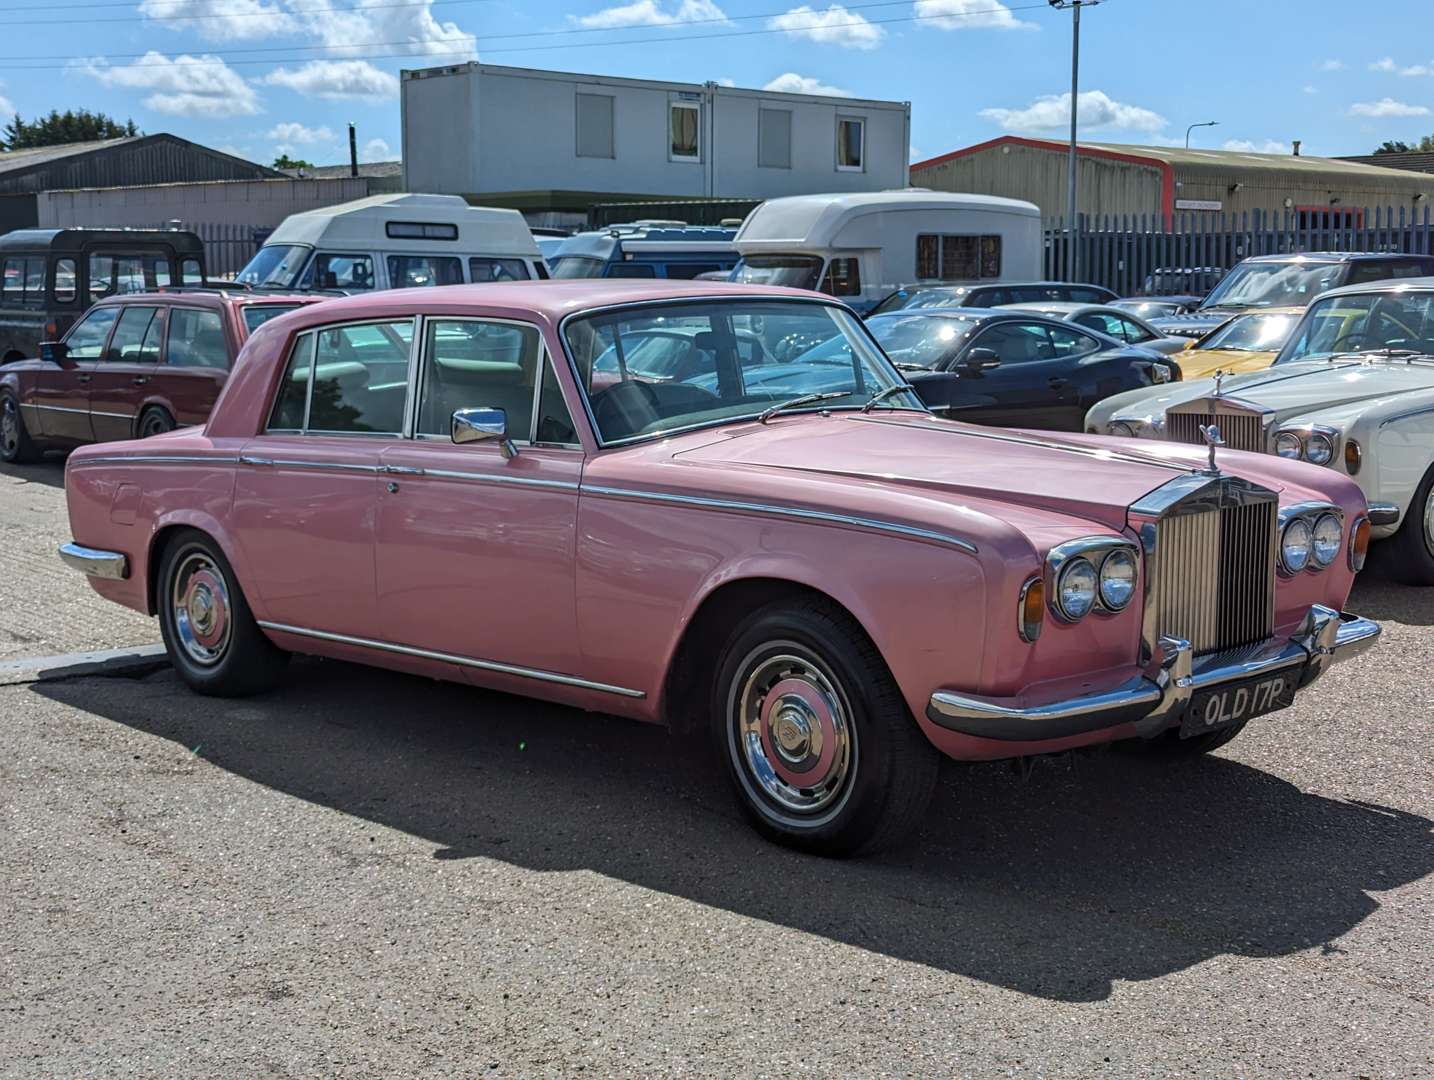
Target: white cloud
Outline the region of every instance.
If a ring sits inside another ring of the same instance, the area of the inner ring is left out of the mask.
[[[1369,65],[1369,70],[1386,73],[1396,73],[1402,77],[1421,77],[1434,75],[1434,60],[1427,64],[1419,63],[1401,67],[1392,57],[1385,57]]]
[[[253,160],[253,156],[252,152],[245,148],[238,147],[231,144],[225,144],[216,148],[219,152],[246,160]]]
[[[165,29],[172,31],[191,31],[208,40],[252,40],[296,32],[300,27],[299,22],[275,4],[266,4],[258,0],[143,0],[138,9],[142,16],[156,20]]]
[[[719,85],[724,87],[733,88],[736,86],[736,81],[728,77],[724,77],[716,80]]]
[[[1115,101],[1101,90],[1083,91],[1079,97],[1079,121],[1083,129],[1110,129],[1154,134],[1166,128],[1169,122],[1162,116],[1148,109]],[[1070,121],[1070,96],[1069,92],[1059,95],[1042,96],[1030,105],[1022,109],[992,108],[981,110],[981,116],[1014,131],[1039,132],[1054,132],[1068,130]]]
[[[914,7],[916,17],[925,20],[924,24],[945,30],[980,29],[1037,29],[1036,24],[1018,20],[1006,5],[995,0],[916,0]]]
[[[278,68],[262,78],[263,83],[287,88],[301,94],[330,100],[351,99],[386,100],[398,97],[398,78],[362,60],[341,60],[329,61],[315,60],[296,68]]]
[[[849,48],[874,49],[885,35],[883,28],[872,24],[863,16],[839,4],[832,4],[823,12],[804,4],[769,20],[769,28],[784,30],[792,36],[806,38],[819,43],[834,44]]]
[[[7,119],[16,115],[17,110],[11,100],[0,94],[0,119]]]
[[[1426,106],[1409,104],[1386,97],[1378,101],[1353,104],[1349,109],[1350,115],[1377,118],[1389,118],[1422,116],[1429,115],[1431,110]]]
[[[298,122],[282,122],[275,125],[267,134],[267,138],[278,140],[291,144],[311,145],[317,143],[326,143],[335,141],[335,133],[327,127],[309,128]]]
[[[1317,95],[1319,92],[1318,88],[1313,85],[1307,84],[1302,87],[1302,92],[1308,95]]]
[[[1342,70],[1347,66],[1342,60],[1331,58],[1323,61],[1319,66],[1319,70],[1326,72],[1332,72]]]
[[[682,0],[675,4],[662,0],[633,0],[633,2],[606,8],[587,16],[568,16],[572,24],[591,29],[611,29],[638,26],[667,26],[688,22],[711,22],[724,23],[728,21],[724,11],[712,0]]]
[[[1279,140],[1267,139],[1260,143],[1250,140],[1231,139],[1226,141],[1221,145],[1223,150],[1270,154],[1287,154],[1291,152],[1291,146]]]
[[[1390,57],[1385,57],[1370,64],[1368,68],[1372,71],[1383,72],[1393,72],[1397,70],[1397,66],[1394,60]]]
[[[342,6],[335,0],[288,0],[289,7],[307,30],[334,56],[351,56],[378,43],[384,43],[384,51],[415,55],[436,55],[453,62],[478,58],[474,35],[462,31],[454,22],[439,22],[431,12],[431,0],[404,4],[389,0],[359,0],[351,7]]]
[[[214,118],[261,113],[258,95],[254,88],[220,59],[208,54],[197,56],[182,54],[171,58],[152,50],[138,60],[124,66],[111,66],[102,58],[83,62],[76,67],[103,85],[151,92],[143,100],[144,105],[158,112],[177,116]]]
[[[791,72],[787,72],[775,78],[766,84],[763,89],[769,91],[843,97],[853,97],[850,91],[826,85],[816,79]]]
[[[362,160],[370,162],[392,160],[392,150],[386,141],[380,138],[372,138],[365,143],[360,155]]]

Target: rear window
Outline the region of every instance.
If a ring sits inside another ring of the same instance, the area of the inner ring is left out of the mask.
[[[253,304],[242,307],[242,314],[246,335],[251,334],[266,322],[278,316],[297,309],[301,304]]]

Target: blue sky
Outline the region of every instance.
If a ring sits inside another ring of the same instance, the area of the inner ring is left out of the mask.
[[[479,58],[492,63],[649,78],[720,82],[911,101],[913,158],[929,157],[1006,132],[1062,137],[1068,113],[1070,17],[1040,0],[857,0],[846,4],[765,0],[147,0],[0,0],[7,34],[0,69],[0,120],[71,107],[92,108],[265,162],[284,151],[322,164],[346,160],[345,124],[356,122],[364,160],[396,158],[399,142],[398,70]],[[1188,123],[1217,119],[1220,127],[1195,131],[1193,146],[1282,151],[1297,137],[1308,154],[1369,153],[1386,138],[1414,141],[1434,131],[1434,40],[1428,36],[1428,0],[1373,0],[1355,8],[1340,0],[1106,0],[1083,14],[1081,118],[1085,135],[1107,141],[1180,143]]]

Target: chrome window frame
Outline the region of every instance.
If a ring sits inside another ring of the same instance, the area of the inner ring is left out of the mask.
[[[897,382],[909,383],[893,365],[863,320],[846,305],[834,299],[753,294],[747,295],[699,295],[630,301],[585,309],[567,314],[558,322],[557,335],[561,346],[595,445],[599,451],[623,448],[694,431],[737,423],[754,422],[758,415],[726,417],[653,433],[612,440],[603,440],[567,336],[568,325],[571,321],[627,310],[646,309],[702,303],[734,304],[744,302],[833,308],[850,316]],[[810,408],[787,410],[784,416],[834,410],[830,403],[821,403]],[[918,401],[918,408],[904,410],[935,415],[922,401],[913,388],[912,395]],[[834,407],[838,411],[857,411],[860,405]]]

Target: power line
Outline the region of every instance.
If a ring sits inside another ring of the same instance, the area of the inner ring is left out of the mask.
[[[213,19],[233,19],[258,17],[283,18],[362,13],[375,10],[495,2],[495,0],[393,0],[393,2],[366,5],[361,8],[317,8],[294,12],[277,9],[241,12],[206,12],[166,15],[142,14],[117,18],[85,18],[85,24],[148,22],[171,22],[184,23]],[[7,23],[8,27],[66,24],[74,24],[74,18],[15,21]],[[0,12],[54,10],[51,5],[44,7],[16,8],[0,8]],[[111,5],[105,4],[76,5],[75,8],[90,7],[135,7],[133,3]],[[163,0],[167,2],[181,3],[185,0]]]
[[[792,33],[791,29],[784,27],[768,27],[727,33],[674,35],[542,45],[513,46],[499,49],[482,48],[484,55],[562,50],[578,47],[590,48],[748,37]],[[941,21],[1004,12],[1050,10],[1047,3],[1038,3],[920,16],[919,15],[821,24],[820,29]],[[390,47],[409,46],[409,52],[337,56],[334,60],[374,60],[454,57],[471,58],[475,49],[413,52],[414,43],[407,41],[375,42],[372,47]],[[326,59],[321,57],[301,57],[242,59],[227,62],[221,57],[241,50],[210,50],[206,55],[215,56],[212,61],[192,56],[183,67],[256,65]],[[27,58],[0,58],[12,70],[60,70],[77,61],[100,59],[87,56],[60,57],[68,63],[26,64]],[[171,67],[175,62],[166,57],[160,62],[129,64],[118,70],[131,70],[149,67]],[[519,36],[549,37],[569,35],[574,31],[548,31]],[[338,48],[351,49],[365,46],[345,45],[334,46],[312,45],[291,47],[295,49]],[[709,20],[689,20],[695,23]]]

